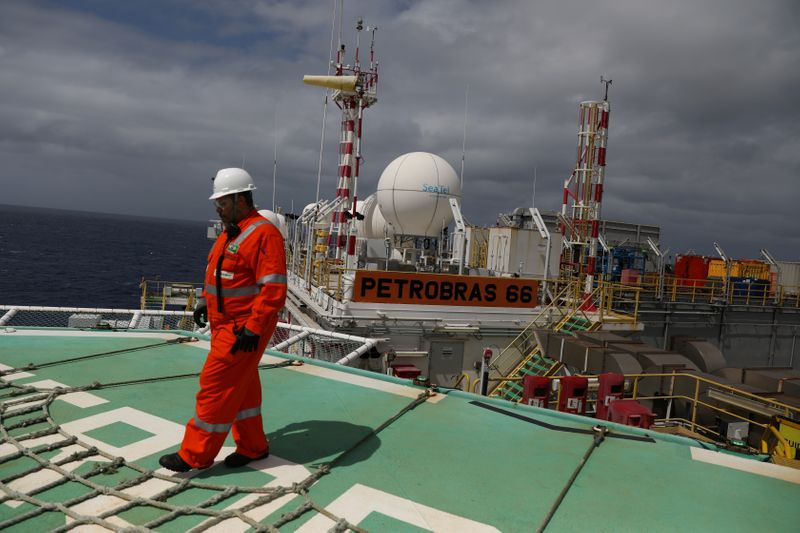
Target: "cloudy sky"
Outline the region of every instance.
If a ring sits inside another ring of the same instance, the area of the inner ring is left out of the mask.
[[[463,211],[472,224],[493,224],[498,213],[531,203],[534,168],[537,174],[536,203],[541,210],[559,209],[563,181],[574,165],[579,101],[603,98],[600,75],[613,79],[603,217],[662,226],[662,243],[674,252],[713,253],[712,242],[717,240],[733,257],[757,257],[762,246],[785,260],[800,260],[800,4],[796,0],[612,1],[346,0],[342,41],[354,47],[356,17],[375,27],[381,75],[378,104],[365,113],[361,196],[374,190],[382,170],[393,158],[410,151],[433,151],[460,169],[466,86],[469,90]],[[278,142],[278,204],[288,211],[315,200],[324,91],[301,84],[302,75],[327,73],[334,0],[138,0],[134,2],[1,0],[0,15],[0,203],[201,220],[214,217],[207,196],[216,169],[244,164],[260,184],[256,200],[265,208],[272,204],[273,145]],[[334,196],[338,113],[329,108],[322,182],[323,195]]]

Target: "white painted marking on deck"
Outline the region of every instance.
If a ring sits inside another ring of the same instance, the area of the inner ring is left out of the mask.
[[[186,344],[189,346],[201,349],[205,351],[210,351],[211,346],[210,345],[210,341],[200,340]]]
[[[12,490],[24,493],[28,493],[32,491],[62,478],[62,474],[50,469],[42,469],[12,481],[9,486]],[[55,463],[64,459],[76,452],[82,451],[85,449],[78,445],[71,445],[60,449],[60,452],[49,461]],[[59,467],[65,470],[72,471],[85,461],[78,461],[65,464]],[[22,504],[23,502],[15,500],[6,502],[10,507],[16,507]],[[63,436],[58,435],[56,440],[63,439]]]
[[[78,438],[82,442],[98,448],[111,455],[124,457],[128,461],[134,461],[175,446],[182,441],[184,426],[175,423],[130,407],[123,407],[118,409],[101,413],[61,425],[63,431]],[[86,435],[89,431],[115,423],[122,422],[151,433],[151,436],[121,447],[117,447]],[[61,474],[51,469],[43,469],[13,481],[9,486],[14,490],[26,493],[61,478]],[[78,444],[65,447],[49,462],[55,463],[78,451],[86,449]],[[28,449],[41,444],[56,442],[65,438],[61,435],[51,435],[25,443]],[[108,460],[99,455],[84,460],[72,462],[61,466],[65,471],[71,471],[88,461],[108,462]],[[15,452],[16,448],[9,444],[0,445],[0,456]],[[10,501],[6,504],[14,508],[23,502]],[[104,501],[103,505],[110,505],[109,501]]]
[[[271,454],[269,458],[249,463],[248,467],[258,470],[275,478],[275,479],[263,486],[271,488],[282,486],[289,486],[305,479],[310,473],[303,465],[294,463]],[[279,509],[299,495],[295,493],[290,493],[250,510],[244,514],[257,521],[262,520]],[[228,519],[208,529],[208,531],[223,533],[243,532],[250,529],[249,525],[238,519]],[[225,509],[231,509],[240,508],[263,496],[263,494],[248,494]]]
[[[289,370],[345,383],[388,393],[409,398],[417,398],[422,390],[412,387],[365,376],[354,374],[344,371],[340,371],[310,364],[305,364],[300,366],[295,366],[285,367]],[[264,354],[259,362],[269,364],[280,363],[286,359],[266,354]],[[427,402],[435,404],[444,399],[446,395],[438,394],[428,399]]]
[[[691,447],[691,459],[698,461],[742,471],[751,473],[757,475],[778,479],[796,484],[800,484],[800,470],[795,469],[771,463],[766,463],[700,448]]]
[[[52,435],[48,435],[25,441],[23,445],[26,449],[33,449],[41,445],[51,444],[66,439],[61,435],[56,434]],[[0,444],[0,460],[18,451],[17,447],[9,443]]]
[[[325,508],[334,515],[343,518],[356,526],[371,513],[376,512],[417,527],[439,533],[489,533],[500,532],[495,527],[446,512],[360,484],[356,484]],[[335,525],[334,521],[321,514],[316,514],[312,519],[296,530],[296,533],[314,533],[331,529]]]
[[[184,426],[127,406],[64,424],[61,428],[69,434],[76,436],[82,441],[115,456],[122,456],[128,461],[133,461],[176,445],[182,441],[184,430]],[[116,447],[84,434],[87,432],[117,422],[122,422],[153,434],[149,437],[121,447]]]
[[[83,331],[79,330],[75,331],[65,330],[17,330],[14,334],[18,336],[53,337],[77,337],[132,338],[147,338],[170,339],[178,338],[183,336],[172,333],[154,333],[127,331]]]
[[[8,381],[12,381],[33,376],[34,374],[27,372],[21,371],[2,376],[2,379]],[[13,369],[14,367],[3,364],[0,364],[0,371],[7,371]]]
[[[357,386],[371,389],[409,398],[417,398],[422,391],[416,388],[401,384],[393,383],[374,378],[350,373],[344,370],[340,371],[310,364],[286,367],[287,370],[294,371],[323,378],[346,383]],[[263,364],[273,364],[285,362],[286,358],[271,355],[264,353],[259,362]],[[199,341],[188,344],[206,351],[210,350],[210,341]],[[444,399],[445,395],[438,394],[426,400],[430,403],[437,403]]]
[[[56,396],[57,399],[81,408],[86,408],[108,403],[108,401],[91,393],[85,392],[75,392]],[[43,389],[54,389],[58,387],[69,388],[69,386],[53,380],[48,379],[24,384],[27,386]]]

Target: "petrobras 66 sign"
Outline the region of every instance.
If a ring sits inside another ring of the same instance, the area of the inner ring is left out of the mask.
[[[463,276],[404,272],[357,271],[352,301],[359,302],[430,305],[505,307],[529,308],[537,305],[538,281],[530,279]]]

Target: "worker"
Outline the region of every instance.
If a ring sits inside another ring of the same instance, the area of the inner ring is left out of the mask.
[[[283,308],[286,297],[286,267],[283,238],[279,230],[256,211],[251,193],[256,188],[249,173],[239,167],[219,170],[213,181],[213,193],[211,197],[224,227],[209,253],[202,296],[195,307],[194,320],[200,327],[210,324],[211,348],[200,375],[200,389],[196,397],[195,415],[187,424],[179,452],[162,456],[159,461],[162,466],[175,472],[185,472],[193,468],[203,469],[212,465],[231,428],[237,449],[224,459],[227,467],[241,467],[254,460],[266,458],[269,453],[269,444],[263,430],[261,411],[261,389],[258,371],[259,360],[276,327],[279,311]]]

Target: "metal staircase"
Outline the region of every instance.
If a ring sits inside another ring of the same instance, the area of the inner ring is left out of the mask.
[[[491,397],[497,397],[516,402],[521,401],[523,392],[522,379],[525,375],[546,376],[554,375],[562,367],[561,363],[545,356],[535,330],[546,329],[561,333],[570,333],[576,331],[593,331],[600,328],[603,322],[594,319],[581,309],[582,305],[587,299],[580,296],[581,285],[577,282],[569,282],[512,343],[501,352],[495,360],[490,363],[491,369],[504,377],[490,393]],[[595,299],[602,289],[599,285],[589,298]]]

